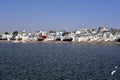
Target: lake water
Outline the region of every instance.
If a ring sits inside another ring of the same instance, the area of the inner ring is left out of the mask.
[[[27,43],[23,44],[7,43],[0,43],[0,80],[120,80],[120,45],[101,45],[73,44],[55,44],[35,43]],[[115,66],[117,66],[116,73],[113,75],[111,75],[111,73],[115,68]]]

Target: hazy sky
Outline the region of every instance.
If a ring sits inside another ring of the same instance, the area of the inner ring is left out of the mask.
[[[120,26],[120,0],[0,0],[0,33],[6,31],[11,32],[15,30],[21,31],[22,29],[26,29],[26,31],[49,30],[75,30],[81,28],[88,28],[105,26],[108,27],[119,28]]]

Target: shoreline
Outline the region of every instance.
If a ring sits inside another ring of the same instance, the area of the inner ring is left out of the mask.
[[[96,42],[98,41],[91,42],[87,41],[78,42],[74,42],[70,41],[72,42],[66,41],[10,41],[4,40],[0,40],[0,43],[41,43],[54,44],[52,43],[59,44],[92,44],[105,45],[120,45],[120,42],[112,41],[100,41]]]

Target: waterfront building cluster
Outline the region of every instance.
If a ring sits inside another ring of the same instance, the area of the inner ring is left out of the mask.
[[[39,41],[46,42],[52,41],[67,42],[78,42],[76,43],[85,42],[91,43],[94,42],[120,42],[120,29],[115,29],[111,28],[111,29],[103,27],[100,27],[96,29],[82,29],[84,28],[70,32],[62,31],[38,31],[33,33],[29,33],[24,30],[22,32],[14,31],[14,32],[10,34],[11,33],[5,32],[4,34],[0,34],[0,41],[4,41],[19,42],[35,42]]]

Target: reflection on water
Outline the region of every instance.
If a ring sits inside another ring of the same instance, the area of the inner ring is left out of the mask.
[[[0,43],[0,80],[120,80],[119,76],[120,58],[120,46],[118,45],[87,45],[67,44],[41,44],[29,43],[23,44],[5,43]],[[114,69],[116,65],[118,67],[116,73],[113,75],[111,75],[111,73]]]

